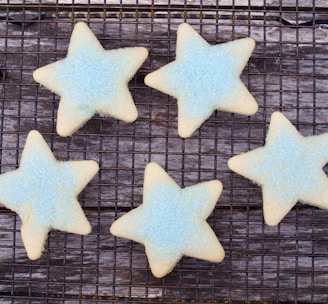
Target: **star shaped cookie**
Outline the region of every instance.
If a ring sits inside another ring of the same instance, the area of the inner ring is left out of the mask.
[[[98,164],[94,161],[57,161],[40,133],[34,130],[29,133],[22,155],[19,168],[15,170],[0,175],[0,203],[18,214],[22,220],[21,233],[22,239],[27,252],[28,257],[33,260],[37,259],[41,256],[48,233],[52,228],[72,233],[85,235],[91,232],[91,227],[83,212],[77,199],[77,196],[98,171]]]
[[[40,68],[33,72],[33,76],[35,80],[57,94],[61,96],[58,110],[57,121],[57,130],[58,134],[65,137],[72,134],[90,119],[93,115],[98,114],[102,116],[110,116],[126,122],[132,122],[137,119],[138,113],[131,95],[128,89],[128,83],[148,56],[148,50],[142,47],[130,47],[111,50],[104,50],[102,46],[90,29],[85,23],[79,22],[75,26],[71,36],[67,57],[63,59]]]
[[[214,208],[222,190],[222,185],[220,181],[214,180],[197,184],[192,186],[181,189],[175,182],[160,166],[155,163],[151,163],[146,166],[145,172],[143,198],[143,204],[124,215],[114,222],[110,229],[111,233],[116,236],[133,240],[144,245],[151,269],[152,273],[159,278],[164,276],[171,271],[178,261],[184,256],[188,256],[215,262],[219,262],[223,260],[224,256],[224,251],[216,236],[206,220]]]
[[[272,115],[269,128],[264,146],[243,154],[238,155],[231,158],[228,163],[230,169],[262,186],[264,219],[267,224],[271,226],[278,225],[280,222],[298,201],[304,203],[326,209],[328,209],[328,180],[323,168],[328,161],[328,134],[303,137],[283,114],[275,111]]]
[[[176,98],[178,105],[178,132],[180,136],[186,138],[191,136],[195,130],[199,128],[205,120],[207,120],[215,110],[223,111],[247,115],[252,115],[257,111],[258,107],[257,103],[241,80],[240,76],[255,46],[255,41],[251,38],[245,38],[221,44],[210,46],[188,23],[184,23],[179,26],[177,34],[176,60],[147,75],[144,82],[149,86]]]

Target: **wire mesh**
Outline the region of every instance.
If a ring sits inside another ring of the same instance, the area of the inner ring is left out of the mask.
[[[34,128],[42,133],[57,159],[66,160],[95,159],[102,169],[78,198],[92,226],[92,234],[83,237],[51,230],[43,256],[37,261],[28,261],[20,236],[20,218],[4,207],[0,207],[0,297],[2,303],[116,303],[126,302],[251,303],[294,302],[305,303],[326,303],[328,298],[327,285],[328,272],[327,211],[298,204],[277,227],[269,227],[263,223],[261,188],[228,170],[227,161],[232,156],[263,145],[271,113],[279,109],[288,117],[303,135],[327,133],[326,119],[328,115],[327,94],[327,4],[323,1],[271,1],[267,0],[197,1],[129,1],[112,2],[72,1],[13,1],[0,3],[0,62],[1,74],[0,97],[0,144],[1,173],[17,169],[27,133]],[[224,190],[209,222],[220,240],[226,252],[225,260],[218,264],[187,258],[182,259],[171,274],[162,279],[155,279],[151,274],[142,245],[111,236],[108,229],[113,221],[142,202],[143,169],[150,160],[163,166],[179,185],[188,186],[205,180],[218,179],[223,182]],[[144,46],[149,50],[150,56],[129,85],[139,113],[136,123],[128,124],[113,119],[96,116],[70,138],[60,138],[55,131],[56,115],[59,97],[34,82],[31,73],[37,68],[66,56],[70,35],[74,24],[80,20],[86,21],[106,50],[129,46]],[[259,103],[259,111],[251,118],[217,111],[190,139],[181,139],[177,133],[177,107],[175,99],[145,86],[144,75],[175,59],[176,27],[182,22],[189,22],[209,43],[214,44],[248,36],[256,40],[256,48],[241,78]]]

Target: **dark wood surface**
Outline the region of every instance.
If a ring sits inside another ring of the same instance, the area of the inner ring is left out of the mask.
[[[298,204],[277,227],[269,227],[263,223],[261,189],[228,169],[227,162],[231,156],[263,145],[271,113],[279,109],[294,123],[303,135],[321,134],[328,131],[328,75],[327,46],[328,30],[326,24],[299,25],[304,22],[328,19],[326,1],[263,1],[241,1],[235,0],[213,5],[213,1],[188,1],[189,7],[176,1],[153,6],[142,0],[139,7],[132,0],[111,6],[98,2],[70,7],[51,5],[51,1],[29,5],[20,1],[0,5],[0,156],[2,173],[17,168],[27,133],[34,128],[42,133],[58,159],[63,160],[95,159],[99,164],[101,169],[79,198],[93,229],[91,234],[84,237],[52,231],[41,259],[37,261],[28,261],[20,236],[20,219],[7,209],[0,206],[0,303],[119,303],[128,302],[257,303],[290,302],[309,303],[326,303],[328,299],[328,236],[327,211]],[[186,257],[175,267],[174,271],[163,279],[155,279],[151,274],[142,245],[113,237],[108,230],[113,220],[142,202],[143,169],[150,160],[163,166],[179,185],[186,186],[216,178],[223,182],[224,190],[209,221],[226,252],[226,259],[219,265]],[[87,21],[105,49],[140,45],[148,48],[150,56],[129,85],[139,112],[139,120],[129,125],[110,118],[95,117],[70,138],[61,138],[55,133],[56,113],[59,97],[32,81],[32,72],[38,67],[65,57],[72,28],[78,20]],[[177,109],[175,99],[144,86],[143,79],[146,74],[174,59],[177,25],[186,20],[212,44],[248,36],[256,39],[256,49],[241,77],[259,104],[259,110],[252,118],[217,111],[191,138],[184,140],[177,136]]]

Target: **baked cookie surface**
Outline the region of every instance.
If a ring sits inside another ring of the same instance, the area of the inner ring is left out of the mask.
[[[178,105],[178,132],[181,137],[190,137],[215,110],[230,112],[246,115],[252,115],[258,110],[258,104],[240,79],[240,76],[255,46],[255,41],[251,38],[245,38],[212,46],[208,43],[187,23],[182,23],[178,29],[177,36],[176,59],[172,62],[149,74],[145,78],[145,83],[149,86],[176,98]]]
[[[264,219],[267,224],[271,226],[278,225],[280,222],[298,201],[304,203],[326,209],[328,209],[328,179],[323,169],[328,161],[328,134],[303,137],[284,115],[279,112],[274,112],[272,115],[269,128],[264,146],[251,151],[233,157],[229,160],[228,165],[230,169],[262,186]]]
[[[181,189],[175,182],[160,166],[155,163],[151,163],[146,166],[145,173],[143,199],[143,204],[124,215],[115,221],[111,227],[110,230],[113,235],[133,240],[144,245],[152,273],[157,277],[162,277],[169,273],[180,259],[184,256],[188,256],[214,262],[219,262],[223,260],[224,256],[224,251],[214,232],[208,224],[206,220],[213,210],[222,191],[222,185],[220,181],[215,180],[201,183]]]
[[[112,50],[104,50],[102,46],[86,23],[80,22],[75,25],[71,37],[67,57],[63,59],[40,68],[34,71],[33,76],[36,81],[55,93],[61,97],[58,110],[57,121],[57,131],[60,136],[70,136],[84,124],[93,116],[97,114],[104,116],[110,116],[126,122],[132,122],[137,119],[138,113],[131,95],[128,88],[128,83],[148,56],[148,50],[142,47],[130,47]]]
[[[37,259],[41,256],[48,233],[52,228],[72,233],[85,235],[91,232],[91,227],[82,210],[81,206],[77,200],[77,196],[98,171],[98,164],[94,161],[57,161],[42,136],[38,131],[31,131],[28,135],[21,158],[19,168],[15,170],[0,175],[0,203],[18,214],[22,220],[21,233],[22,239],[27,252],[28,257],[33,260]]]

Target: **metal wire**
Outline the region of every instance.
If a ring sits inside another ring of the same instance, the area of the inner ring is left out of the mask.
[[[161,5],[140,3],[98,4],[54,4],[32,3],[0,4],[0,145],[1,173],[17,168],[28,130],[38,129],[44,136],[57,158],[62,160],[93,159],[99,163],[101,170],[78,198],[93,228],[92,233],[84,237],[52,231],[41,259],[33,262],[27,259],[20,236],[20,219],[6,208],[0,207],[0,303],[139,303],[150,302],[177,303],[271,303],[276,302],[325,303],[328,296],[326,285],[327,279],[328,252],[326,211],[298,204],[277,228],[268,227],[263,223],[261,189],[228,169],[227,160],[232,156],[263,145],[271,113],[275,110],[283,111],[304,136],[327,132],[326,118],[328,114],[327,97],[327,8],[313,0],[311,7],[298,0],[291,6],[269,5],[272,1],[258,7],[257,1],[231,1],[231,5],[221,5],[205,0],[193,5],[169,0]],[[143,247],[139,244],[110,236],[109,228],[113,220],[142,203],[143,170],[149,161],[157,161],[182,187],[212,179],[221,179],[225,188],[209,221],[226,251],[226,258],[220,265],[184,257],[171,274],[160,280],[151,275]],[[55,133],[56,113],[59,97],[34,82],[31,73],[38,67],[65,57],[72,28],[80,20],[86,21],[106,49],[140,45],[148,48],[150,56],[129,85],[139,112],[139,119],[131,125],[109,118],[95,117],[70,138],[61,138]],[[143,79],[145,75],[175,58],[176,28],[183,21],[189,22],[211,45],[251,35],[258,42],[255,50],[241,78],[261,106],[257,114],[249,118],[217,111],[190,139],[183,140],[177,134],[177,108],[175,99],[144,86]]]
[[[247,21],[247,20],[258,21],[271,21],[280,23],[287,26],[308,26],[328,24],[328,19],[313,19],[305,22],[301,22],[296,25],[283,18],[276,16],[254,15],[250,15],[246,16],[233,13],[229,14],[218,14],[216,11],[205,13],[201,11],[198,13],[192,13],[170,11],[166,12],[121,12],[123,11],[115,12],[69,12],[51,12],[50,13],[40,12],[40,14],[30,13],[22,15],[18,13],[14,13],[8,16],[4,15],[0,16],[0,20],[9,20],[13,24],[20,25],[24,24],[29,26],[38,20],[43,20],[56,18],[67,19],[87,18],[85,19],[103,18],[107,19],[114,18],[123,19],[127,18],[136,19],[147,19],[151,18],[160,19],[166,19],[170,18],[181,19],[194,19],[198,20],[203,19],[228,20]]]

